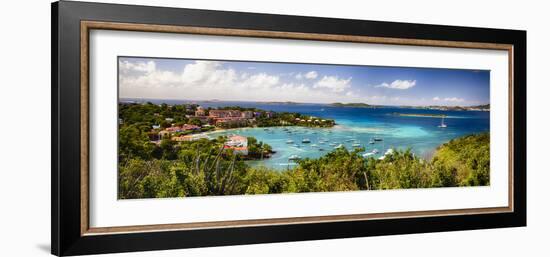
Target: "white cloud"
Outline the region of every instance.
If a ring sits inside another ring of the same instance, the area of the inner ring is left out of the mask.
[[[324,76],[324,77],[313,85],[313,88],[322,88],[331,90],[333,92],[342,92],[347,89],[351,87],[351,77],[347,79],[341,79],[336,76]]]
[[[126,98],[148,98],[202,100],[214,99],[229,100],[270,101],[283,99],[287,101],[324,103],[357,101],[361,98],[356,91],[351,92],[351,78],[341,79],[335,76],[326,76],[315,83],[312,78],[320,75],[312,71],[302,74],[302,81],[296,80],[294,74],[290,76],[278,74],[259,73],[249,69],[238,71],[225,66],[223,62],[209,61],[197,61],[182,66],[179,71],[161,69],[153,62],[144,62],[123,60],[119,63],[120,71],[120,96]]]
[[[226,85],[230,83],[236,79],[236,74],[234,70],[230,69],[221,69],[221,63],[216,61],[196,61],[195,63],[189,64],[185,66],[181,75],[181,86],[205,86]]]
[[[384,87],[394,89],[398,89],[403,90],[411,88],[415,86],[416,84],[416,80],[396,80],[389,84],[385,82],[374,87]]]
[[[181,72],[166,71],[158,69],[152,60],[146,64],[140,63],[134,63],[123,61],[119,67],[127,72],[121,72],[120,81],[120,89],[127,88],[129,92],[131,88],[162,88],[170,87],[187,88],[203,87],[211,89],[227,87],[233,85],[236,81],[249,79],[249,75],[244,73],[240,76],[232,69],[223,69],[220,62],[210,61],[198,61],[184,66]]]
[[[315,71],[311,71],[305,74],[305,78],[310,79],[314,79],[318,77],[318,73]]]
[[[441,98],[437,96],[431,99],[434,101],[440,101],[449,102],[458,103],[463,102],[466,100],[462,98],[452,97]]]
[[[318,73],[315,71],[310,71],[304,74],[300,73],[299,73],[294,76],[295,79],[300,80],[305,78],[306,79],[311,79],[309,80],[316,79],[318,77]]]
[[[245,81],[242,81],[241,86],[247,87],[252,89],[257,88],[270,88],[278,84],[279,82],[279,76],[275,76],[269,75],[265,73],[261,73],[253,75],[252,75],[248,77]]]
[[[453,102],[462,102],[465,100],[462,98],[453,97],[451,98],[444,98],[444,101]]]
[[[126,61],[122,61],[120,62],[119,63],[119,69],[121,73],[140,72],[150,73],[156,69],[156,64],[154,61],[142,62],[135,62],[137,63]]]

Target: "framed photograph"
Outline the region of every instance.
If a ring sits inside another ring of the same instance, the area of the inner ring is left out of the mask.
[[[245,13],[62,1],[52,4],[52,254],[74,255],[368,236],[526,226],[526,31]]]

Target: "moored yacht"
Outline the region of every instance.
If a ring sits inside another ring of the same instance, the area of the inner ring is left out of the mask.
[[[378,150],[376,149],[374,149],[370,152],[366,152],[368,153],[363,154],[363,157],[368,157],[374,155],[378,153]]]
[[[295,154],[292,155],[288,157],[290,158],[287,159],[292,160],[300,160],[301,158],[301,157]]]
[[[445,116],[442,116],[441,123],[438,127],[441,128],[446,128],[447,126],[448,125],[444,123],[444,120]]]

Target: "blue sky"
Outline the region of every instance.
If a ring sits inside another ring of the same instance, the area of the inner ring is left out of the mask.
[[[482,70],[469,70],[422,68],[307,64],[200,60],[120,57],[119,62],[119,95],[123,98],[143,98],[197,100],[266,101],[288,101],[313,103],[354,102],[389,105],[456,105],[465,106],[489,103],[490,72]]]

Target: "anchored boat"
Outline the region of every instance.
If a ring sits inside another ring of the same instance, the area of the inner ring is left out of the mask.
[[[301,157],[295,154],[292,155],[288,157],[290,158],[287,159],[292,160],[300,160],[301,158]]]
[[[444,123],[444,120],[445,116],[442,116],[441,123],[438,127],[441,128],[446,128],[447,126],[448,125]]]
[[[363,154],[363,157],[368,157],[374,155],[378,153],[378,150],[376,149],[374,149],[370,152],[366,152],[368,153]]]

